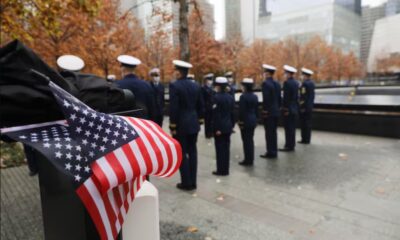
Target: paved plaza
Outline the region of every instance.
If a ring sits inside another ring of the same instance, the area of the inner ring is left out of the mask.
[[[256,132],[256,155],[255,166],[246,168],[238,165],[243,156],[239,131],[232,136],[231,157],[231,174],[227,177],[217,177],[210,174],[215,168],[215,152],[213,142],[205,139],[202,131],[198,143],[199,159],[198,190],[193,192],[183,192],[176,189],[175,185],[179,180],[179,173],[169,179],[161,179],[151,178],[152,183],[160,190],[160,214],[162,239],[249,240],[288,240],[292,239],[345,240],[389,240],[400,239],[400,140],[345,134],[314,131],[312,145],[297,145],[295,153],[280,153],[278,160],[265,160],[257,156],[265,151],[264,130],[259,125]],[[42,239],[43,230],[41,224],[37,177],[32,178],[28,177],[26,167],[1,170],[1,239]],[[279,128],[279,145],[283,147],[283,131]]]

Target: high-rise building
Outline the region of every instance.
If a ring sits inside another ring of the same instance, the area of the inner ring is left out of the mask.
[[[233,38],[237,36],[241,36],[241,0],[228,0],[230,1],[225,1],[225,38],[228,39]]]
[[[336,46],[347,52],[352,51],[358,56],[360,52],[360,40],[361,18],[358,12],[361,2],[357,0],[321,0],[317,1],[299,0],[294,5],[293,0],[236,0],[232,1],[226,1],[226,36],[227,38],[239,32],[244,41],[249,45],[256,39],[263,39],[273,41],[278,41],[290,37],[294,38],[301,42],[305,42],[315,36],[319,36],[326,40],[329,44]]]
[[[213,37],[215,37],[215,32],[214,34],[215,26],[214,13],[214,9],[213,5],[208,2],[208,0],[197,0],[197,3],[201,12],[202,16],[202,20],[206,31]]]
[[[361,4],[361,0],[336,0],[333,2],[355,13],[359,15],[361,15],[361,11],[362,9]]]
[[[378,69],[376,64],[378,59],[387,58],[391,56],[400,56],[400,33],[399,29],[400,23],[400,14],[396,14],[391,16],[380,19],[376,21],[374,30],[371,42],[370,52],[368,58],[368,72],[374,72]],[[400,72],[399,68],[390,70]]]
[[[368,7],[370,6],[363,7],[362,12],[361,36],[360,58],[361,62],[365,65],[366,64],[368,59],[371,42],[371,39],[374,31],[375,23],[378,19],[385,17],[386,4],[382,4],[382,5],[374,7]]]
[[[157,11],[161,11],[166,14],[170,14],[173,16],[172,21],[162,26],[163,30],[169,34],[170,42],[176,45],[179,43],[178,31],[179,27],[179,3],[169,0],[159,0],[155,1],[141,0],[121,0],[120,7],[122,11],[131,10],[132,12],[140,22],[144,29],[146,38],[150,37],[154,30],[159,27],[160,20],[161,20],[159,15],[155,14]],[[202,20],[206,31],[212,36],[214,36],[214,10],[212,5],[206,0],[197,0],[198,8],[202,15]],[[189,12],[193,11],[193,5],[190,5]]]
[[[392,16],[397,14],[400,13],[400,0],[388,0],[386,5],[385,14],[387,16]]]

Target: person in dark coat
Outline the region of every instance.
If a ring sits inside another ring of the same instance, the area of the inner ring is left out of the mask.
[[[187,78],[191,81],[195,83],[196,83],[195,76],[194,74],[188,74]]]
[[[210,73],[204,76],[205,83],[202,87],[202,95],[204,100],[205,108],[205,113],[204,117],[205,122],[204,123],[205,137],[208,138],[212,138],[213,136],[212,123],[212,116],[213,108],[212,110],[213,102],[214,91],[212,86],[213,82],[214,74]]]
[[[176,185],[178,189],[189,191],[197,188],[197,139],[200,126],[203,122],[204,109],[204,105],[200,86],[187,78],[188,72],[192,65],[189,63],[179,60],[174,60],[175,70],[174,75],[177,80],[170,84],[170,88],[169,92],[170,96],[170,128],[172,136],[181,143],[183,157],[180,168],[181,182]]]
[[[244,160],[238,163],[243,166],[252,166],[254,161],[254,132],[257,125],[258,113],[258,97],[253,92],[254,80],[250,78],[246,78],[241,81],[243,93],[240,97],[239,104],[239,119],[238,124],[241,132],[241,136],[243,144],[244,156]]]
[[[234,98],[235,94],[236,90],[237,90],[236,85],[234,79],[233,72],[231,71],[227,72],[226,72],[224,76],[226,77],[228,81],[229,92]]]
[[[281,104],[281,86],[277,81],[272,78],[276,70],[276,67],[267,64],[263,64],[262,67],[264,71],[264,76],[265,80],[262,84],[262,96],[263,94],[262,114],[264,125],[265,131],[265,135],[267,150],[265,154],[259,156],[263,158],[268,158],[272,159],[277,158],[278,154],[277,135],[277,130]]]
[[[234,125],[233,113],[234,109],[234,100],[228,91],[228,80],[224,77],[216,77],[215,83],[216,93],[214,97],[213,112],[213,124],[214,140],[216,152],[216,162],[217,168],[216,170],[211,173],[218,176],[225,176],[229,175],[230,149],[230,139]]]
[[[283,149],[279,149],[280,151],[289,152],[294,151],[296,142],[295,140],[296,134],[296,118],[298,114],[298,99],[299,83],[294,79],[294,75],[297,71],[295,68],[284,64],[285,76],[286,80],[283,85],[283,101],[282,106],[283,120],[285,132],[285,145]]]
[[[300,114],[301,140],[299,143],[304,144],[310,144],[311,138],[311,124],[312,112],[314,103],[315,91],[315,87],[314,82],[310,79],[314,72],[311,70],[306,68],[302,68],[302,78],[303,82],[300,88]]]
[[[165,90],[164,86],[160,82],[160,70],[157,68],[153,68],[150,72],[149,74],[151,78],[150,84],[153,90],[154,94],[154,103],[155,103],[153,120],[161,127],[162,127],[163,120],[164,116],[165,96]]]
[[[151,120],[154,119],[154,112],[155,106],[154,99],[154,93],[149,83],[139,78],[134,72],[137,66],[141,64],[140,60],[132,56],[126,55],[120,55],[117,60],[121,63],[121,67],[123,79],[116,82],[117,86],[122,89],[126,89],[131,91],[134,95],[136,104],[138,108],[142,109],[142,110],[137,117]]]

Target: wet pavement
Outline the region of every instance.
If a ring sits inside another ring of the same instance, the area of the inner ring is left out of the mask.
[[[351,240],[378,239],[382,240],[400,239],[400,140],[354,135],[313,131],[312,145],[297,145],[295,153],[280,153],[278,160],[265,160],[257,156],[265,151],[264,130],[259,125],[255,135],[256,151],[255,167],[246,168],[238,165],[243,155],[239,131],[232,136],[231,157],[231,174],[227,177],[215,177],[211,173],[215,168],[215,152],[213,142],[204,138],[202,131],[198,142],[199,162],[198,191],[188,193],[182,192],[173,188],[179,180],[179,173],[171,179],[151,179],[160,191],[160,215],[162,219],[195,226],[208,234],[213,239],[261,239],[332,239]],[[283,146],[284,142],[282,129],[279,129],[279,145]]]
[[[314,131],[311,145],[297,145],[295,153],[280,153],[279,158],[272,161],[259,158],[258,155],[265,152],[264,129],[258,125],[255,138],[256,146],[255,166],[246,168],[237,164],[243,157],[239,131],[232,136],[231,157],[231,174],[227,177],[215,177],[211,173],[215,168],[215,152],[213,142],[204,138],[203,132],[199,135],[198,146],[199,158],[198,191],[183,192],[176,189],[175,185],[179,180],[179,173],[168,179],[151,178],[152,183],[159,189],[160,201],[161,239],[247,240],[310,239],[360,240],[369,239],[389,240],[400,239],[400,140],[356,135],[322,132]],[[28,177],[26,167],[1,170],[1,239],[43,239],[43,230],[41,226],[40,207],[37,179]],[[283,147],[283,131],[279,128],[279,145]]]

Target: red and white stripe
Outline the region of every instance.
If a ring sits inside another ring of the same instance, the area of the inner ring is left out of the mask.
[[[125,145],[111,152],[97,160],[92,165],[92,170],[99,182],[101,187],[100,191],[103,195],[111,189],[132,179],[138,176],[153,175],[163,177],[167,177],[176,172],[180,165],[182,157],[182,152],[180,144],[174,139],[163,131],[156,123],[147,120],[129,117],[123,117],[136,131],[139,137]]]
[[[108,240],[115,239],[120,231],[126,215],[132,203],[145,180],[145,176],[141,176],[112,189],[105,194],[101,194],[99,186],[95,177],[92,175],[77,189],[77,193],[88,211],[93,221],[102,240]]]
[[[179,168],[182,158],[182,152],[180,144],[174,139],[164,132],[158,125],[151,121],[129,117],[121,117],[126,121],[135,129],[138,136],[136,139],[111,152],[92,163],[92,168],[93,174],[82,186],[78,188],[77,192],[88,210],[98,230],[102,239],[115,239],[121,228],[129,208],[146,175],[153,175],[163,177],[168,177],[175,173]]]

